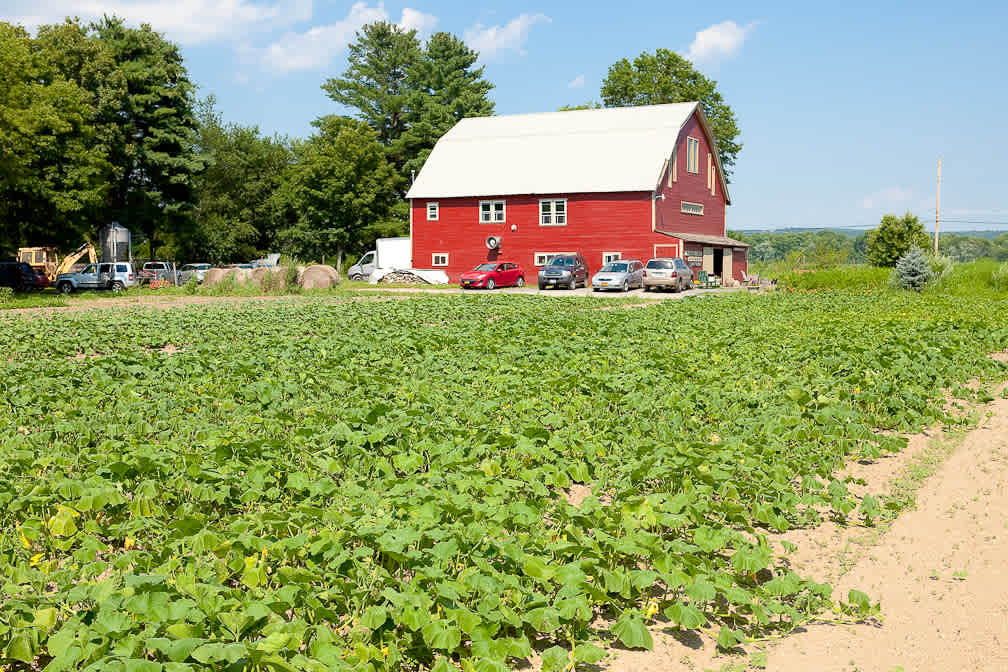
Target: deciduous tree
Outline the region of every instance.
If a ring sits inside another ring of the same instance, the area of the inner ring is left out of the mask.
[[[923,228],[917,216],[907,212],[902,218],[895,215],[884,215],[879,226],[866,234],[866,250],[869,263],[882,267],[894,267],[898,259],[908,253],[912,247],[927,249],[930,242],[930,238]]]
[[[362,246],[361,236],[364,231],[384,219],[395,201],[400,178],[386,159],[385,152],[372,129],[363,122],[339,116],[326,116],[314,122],[317,131],[307,142],[295,144],[296,161],[285,172],[284,182],[273,201],[280,217],[288,223],[278,234],[278,239],[284,250],[307,259],[318,259],[325,255],[339,259],[346,249],[357,250]]]

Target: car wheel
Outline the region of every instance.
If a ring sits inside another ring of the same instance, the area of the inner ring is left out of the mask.
[[[520,288],[524,286],[525,281],[524,277],[520,276],[519,276],[516,281],[516,287]]]
[[[571,290],[576,290],[577,286],[577,282],[576,277],[572,275],[568,288]]]
[[[491,278],[487,280],[486,285],[486,289],[488,290],[492,290],[495,288],[495,284],[494,280]]]
[[[625,293],[629,291],[629,285],[628,280],[624,279],[623,283],[622,284],[622,291]]]
[[[362,275],[358,274],[354,274],[348,277],[349,282],[350,281],[363,281],[364,279]]]
[[[111,290],[115,293],[119,293],[125,289],[125,287],[123,283],[119,281],[114,281],[111,286]]]
[[[65,294],[71,294],[73,291],[73,285],[69,282],[60,282],[57,288],[60,293]]]

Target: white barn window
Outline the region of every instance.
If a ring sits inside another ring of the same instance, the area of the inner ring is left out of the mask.
[[[683,201],[681,201],[681,213],[693,215],[703,215],[703,204]]]
[[[488,200],[486,201],[480,201],[479,208],[480,208],[479,215],[481,223],[498,223],[506,221],[506,206],[505,201],[501,200],[493,201]]]
[[[621,252],[602,252],[602,263],[605,264],[617,260],[621,259]]]
[[[438,221],[439,217],[439,202],[428,202],[426,206],[427,208],[427,221]]]
[[[432,253],[432,267],[441,267],[448,266],[449,261],[449,257],[448,253]]]
[[[575,253],[571,252],[538,252],[534,254],[534,265],[538,267],[546,266],[552,258],[559,256],[572,255]]]
[[[540,200],[540,226],[565,226],[567,223],[567,199],[556,199],[554,200]]]
[[[687,171],[690,173],[699,174],[699,141],[697,138],[687,137]]]

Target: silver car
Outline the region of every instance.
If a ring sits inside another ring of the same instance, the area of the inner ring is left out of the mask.
[[[653,288],[670,289],[677,292],[687,289],[692,289],[694,284],[692,271],[682,258],[653,258],[648,261],[644,270],[644,291],[649,291]]]
[[[608,261],[592,278],[591,283],[593,291],[616,290],[626,292],[633,288],[643,287],[643,275],[644,265],[640,260],[634,259],[621,260]]]
[[[182,267],[179,272],[179,285],[185,285],[191,276],[196,278],[197,283],[202,283],[205,277],[206,273],[212,266],[207,263],[197,263],[193,264],[187,264]]]

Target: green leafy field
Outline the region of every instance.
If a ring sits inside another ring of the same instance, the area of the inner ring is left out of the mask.
[[[600,660],[605,646],[651,647],[650,624],[708,629],[726,649],[739,640],[787,629],[837,604],[855,616],[869,612],[868,595],[835,596],[829,587],[790,573],[766,541],[776,531],[815,524],[826,514],[869,525],[889,503],[882,497],[856,501],[833,475],[849,456],[874,457],[903,443],[879,428],[903,431],[944,420],[937,401],[969,378],[1003,378],[1005,368],[984,355],[1008,347],[1008,320],[1002,302],[899,295],[818,292],[688,299],[634,310],[603,301],[522,296],[459,296],[377,301],[319,299],[164,310],[91,311],[55,318],[0,317],[0,444],[0,663],[51,670],[366,669],[506,670],[539,649],[546,670]],[[591,495],[576,507],[566,498],[574,485],[591,487]]]

